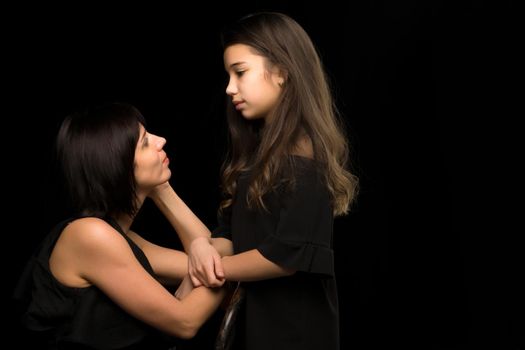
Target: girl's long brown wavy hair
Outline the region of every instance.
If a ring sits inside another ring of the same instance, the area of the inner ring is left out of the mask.
[[[300,25],[288,16],[277,13],[259,13],[245,17],[223,32],[222,38],[223,48],[236,44],[244,44],[250,46],[257,54],[267,58],[267,68],[278,67],[285,79],[277,106],[269,117],[270,122],[265,124],[262,120],[249,121],[236,111],[229,98],[227,112],[230,145],[228,154],[222,170],[222,183],[227,199],[221,203],[221,209],[230,206],[236,190],[236,180],[242,172],[250,170],[251,176],[247,196],[249,207],[265,208],[263,196],[273,190],[282,183],[294,183],[295,174],[292,154],[296,153],[299,141],[306,138],[311,141],[314,159],[320,166],[322,175],[332,198],[334,215],[346,214],[357,194],[358,180],[348,169],[349,147],[334,105],[327,78],[317,51],[308,35]]]

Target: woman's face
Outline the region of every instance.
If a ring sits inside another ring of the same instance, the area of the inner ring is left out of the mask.
[[[163,148],[166,143],[166,139],[164,138],[147,132],[142,124],[140,124],[140,136],[135,150],[134,169],[134,173],[138,191],[143,190],[149,190],[158,185],[164,183],[169,180],[171,176],[171,172],[168,166],[169,160]]]

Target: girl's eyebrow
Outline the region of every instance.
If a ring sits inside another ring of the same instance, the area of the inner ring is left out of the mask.
[[[247,63],[243,61],[239,61],[239,62],[232,63],[229,67],[230,69],[240,65],[243,64]]]

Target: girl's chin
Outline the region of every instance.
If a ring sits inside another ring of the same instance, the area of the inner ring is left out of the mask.
[[[255,120],[264,119],[264,116],[249,114],[251,113],[241,113],[242,117],[247,120]]]

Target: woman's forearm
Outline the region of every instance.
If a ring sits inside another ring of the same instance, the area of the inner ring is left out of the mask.
[[[186,326],[194,333],[189,335],[192,337],[204,323],[215,311],[222,301],[226,293],[224,288],[217,288],[197,287],[190,292],[186,297],[181,300],[181,305],[183,309],[182,314],[186,315]]]
[[[177,232],[186,252],[188,252],[192,241],[196,238],[201,237],[205,237],[209,238],[211,236],[211,232],[183,201],[170,186],[159,192],[153,199],[155,203]]]

